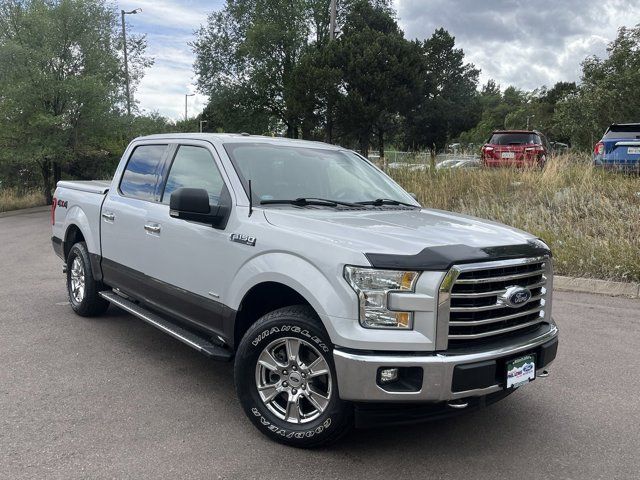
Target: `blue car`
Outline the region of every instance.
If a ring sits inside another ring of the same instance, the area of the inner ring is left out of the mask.
[[[607,129],[602,138],[594,147],[594,164],[608,169],[635,172],[640,172],[640,123],[628,123],[624,124],[613,124]]]

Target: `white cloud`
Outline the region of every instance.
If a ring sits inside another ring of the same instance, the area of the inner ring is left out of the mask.
[[[142,8],[142,12],[138,15],[145,17],[145,22],[151,23],[157,25],[163,25],[175,29],[180,29],[195,30],[206,19],[206,15],[211,11],[214,6],[214,2],[205,2],[203,6],[193,2],[180,2],[164,0],[126,0],[119,2],[121,8],[127,10],[132,10],[136,8]]]
[[[550,86],[559,81],[579,81],[581,71],[580,64],[589,55],[605,56],[607,44],[614,39],[620,26],[633,26],[640,22],[640,18],[637,14],[640,0],[538,0],[534,2],[525,0],[428,0],[395,0],[400,24],[408,38],[428,38],[436,28],[443,27],[456,37],[456,45],[464,49],[467,61],[474,63],[482,72],[480,78],[482,83],[492,78],[504,87],[511,85],[525,89],[532,89],[545,85]]]

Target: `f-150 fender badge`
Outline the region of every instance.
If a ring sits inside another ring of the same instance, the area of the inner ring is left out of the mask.
[[[233,242],[244,244],[250,246],[255,246],[256,242],[256,238],[253,236],[242,234],[232,233],[229,239]]]

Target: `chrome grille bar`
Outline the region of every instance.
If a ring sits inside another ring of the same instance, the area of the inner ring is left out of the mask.
[[[455,283],[462,284],[471,284],[494,283],[499,282],[519,279],[538,276],[542,275],[545,273],[543,269],[535,271],[516,274],[493,277],[473,279],[458,279]]]
[[[487,292],[467,293],[452,293],[450,298],[477,298],[484,297],[499,296],[505,293],[507,289],[500,289]],[[546,279],[531,285],[527,285],[527,288],[532,289],[543,287],[547,284]]]
[[[521,324],[511,327],[505,328],[477,334],[463,335],[449,335],[449,339],[466,339],[464,340],[477,339],[497,335],[511,332],[534,325],[540,323],[541,319],[535,319],[535,320]]]
[[[524,316],[543,311],[544,306],[538,306],[538,307],[509,315],[482,320],[474,320],[450,321],[449,324],[451,326],[472,326],[483,325],[505,321],[515,319]]]

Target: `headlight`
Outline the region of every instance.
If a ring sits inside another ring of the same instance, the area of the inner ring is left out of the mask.
[[[344,272],[344,277],[357,294],[359,299],[359,319],[362,326],[368,328],[389,328],[412,329],[413,312],[402,312],[390,311],[387,307],[388,292],[393,291],[413,291],[416,280],[419,272],[409,271],[379,270],[374,269],[346,266]]]

